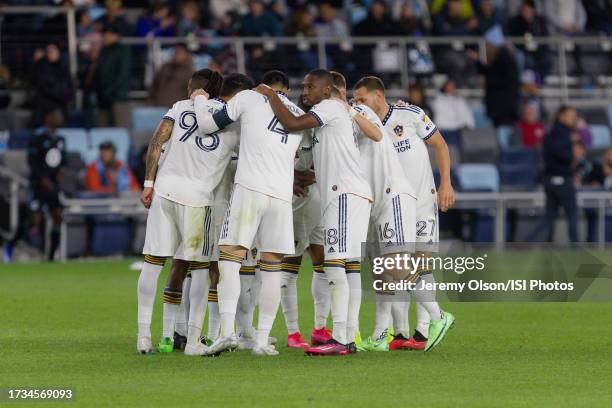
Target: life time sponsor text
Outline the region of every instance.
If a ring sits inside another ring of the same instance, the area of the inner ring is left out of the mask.
[[[372,284],[375,291],[403,291],[422,290],[433,291],[437,290],[463,292],[466,288],[471,291],[574,291],[574,282],[548,282],[537,279],[520,279],[497,282],[491,282],[475,279],[464,282],[426,282],[422,280],[415,282],[404,280],[396,282],[386,282],[381,279],[375,279]],[[423,256],[412,257],[407,254],[396,254],[392,256],[373,258],[373,273],[378,276],[389,270],[406,270],[415,271],[420,269],[425,270],[450,270],[462,275],[465,271],[477,270],[481,272],[485,267],[486,254],[479,257],[431,257],[427,258]]]

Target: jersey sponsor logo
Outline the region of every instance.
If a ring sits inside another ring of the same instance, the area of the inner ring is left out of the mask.
[[[404,129],[402,125],[396,125],[393,130],[395,134],[398,138],[401,138],[403,134]]]
[[[409,139],[404,139],[406,140],[402,140],[394,142],[394,146],[397,152],[400,153],[405,152],[411,149],[411,145]]]

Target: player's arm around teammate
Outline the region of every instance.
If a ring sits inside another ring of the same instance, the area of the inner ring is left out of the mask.
[[[440,174],[440,185],[438,191],[438,204],[441,211],[445,212],[452,208],[455,202],[454,191],[452,186],[450,174],[451,162],[448,146],[439,130],[436,130],[434,134],[425,142],[434,149],[436,160]]]
[[[163,149],[163,145],[170,139],[175,121],[164,118],[158,125],[156,130],[149,144],[145,160],[146,166],[144,188],[141,194],[141,203],[148,209],[151,204],[154,192],[153,187],[153,183],[157,170],[160,157]]]

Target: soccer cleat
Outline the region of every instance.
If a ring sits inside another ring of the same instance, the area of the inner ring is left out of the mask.
[[[395,336],[394,330],[391,326],[387,331],[387,342],[390,343],[392,342]]]
[[[318,356],[341,355],[348,355],[350,351],[348,347],[338,342],[334,338],[328,340],[325,344],[305,349],[305,353],[312,356],[316,355]]]
[[[162,339],[158,345],[157,350],[158,352],[163,353],[172,353],[174,349],[174,343],[172,338],[166,337],[164,338],[162,338]]]
[[[213,344],[213,340],[208,338],[204,336],[201,336],[200,338],[200,342],[205,345],[207,346],[211,346]]]
[[[230,336],[220,337],[210,346],[209,351],[206,355],[216,355],[228,351],[232,351],[238,348],[239,343],[237,338],[235,334]]]
[[[450,328],[454,325],[455,319],[453,315],[447,312],[443,312],[443,317],[439,320],[431,320],[429,327],[429,337],[426,345],[423,351],[427,352],[431,350],[437,346],[443,339]]]
[[[196,356],[211,355],[209,347],[204,344],[200,342],[193,344],[187,343],[184,350],[184,354],[188,356]]]
[[[363,341],[359,331],[356,331],[355,334],[355,338],[354,342],[357,348],[363,343]]]
[[[346,345],[348,349],[350,355],[351,354],[356,354],[358,351],[357,346],[355,342],[351,342]]]
[[[400,350],[407,349],[407,347],[405,347],[405,343],[409,341],[409,339],[407,339],[401,334],[397,334],[399,335],[394,336],[392,341],[389,344],[389,350]]]
[[[151,340],[151,338],[147,336],[138,336],[137,343],[137,350],[139,354],[148,355],[153,353],[153,348]]]
[[[387,340],[386,336],[381,339],[377,340],[373,339],[370,337],[365,341],[365,345],[363,346],[365,351],[380,352],[384,352],[389,351],[389,344]]]
[[[180,333],[174,332],[174,350],[184,350],[186,346],[187,342],[187,337],[179,334]]]
[[[311,333],[311,344],[314,346],[322,345],[327,343],[332,337],[331,335],[331,331],[324,327],[320,329],[313,329]]]
[[[268,345],[261,347],[253,347],[252,352],[251,354],[255,356],[274,356],[279,355],[279,352],[275,349],[274,345],[268,344]]]
[[[271,345],[276,345],[278,340],[277,339],[276,337],[270,336],[268,338],[268,344]]]
[[[240,333],[237,338],[238,342],[238,349],[242,350],[246,350],[253,349],[254,345],[254,339],[250,336],[246,334]]]
[[[424,350],[427,344],[427,340],[421,341],[416,340],[414,337],[412,337],[406,341],[403,348],[411,350]]]
[[[294,332],[296,333],[289,334],[287,338],[287,347],[292,348],[306,348],[310,346],[303,340],[300,332]]]

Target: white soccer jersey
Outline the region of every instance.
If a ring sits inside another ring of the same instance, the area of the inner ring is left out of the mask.
[[[238,141],[237,126],[232,126],[216,134],[204,134],[199,130],[193,103],[190,99],[176,102],[163,119],[174,121],[174,125],[171,137],[166,146],[163,159],[157,173],[154,187],[156,194],[167,199],[187,206],[200,207],[211,205],[213,200],[213,191],[221,179]],[[214,99],[207,102],[205,106],[206,113],[210,115],[222,109],[225,103],[220,100]]]
[[[391,136],[395,148],[400,157],[400,162],[409,181],[418,195],[422,183],[425,179],[433,178],[432,170],[426,146],[424,142],[432,136],[437,129],[435,125],[419,107],[412,105],[406,106],[390,106],[389,110],[383,119],[382,123]]]
[[[371,201],[373,199],[372,192],[360,165],[360,153],[354,135],[352,119],[341,102],[331,99],[326,99],[314,106],[308,113],[316,118],[320,127],[316,128],[313,137],[313,157],[316,176],[321,198],[322,214],[330,202],[343,194],[353,194]]]
[[[303,137],[303,133],[289,133],[281,125],[272,110],[266,97],[252,90],[246,90],[238,93],[228,102],[223,110],[211,117],[204,118],[200,125],[205,132],[214,132],[236,121],[240,120],[240,156],[234,183],[247,188],[291,203],[293,192],[293,178],[295,153]],[[303,111],[281,93],[280,98],[290,111],[297,116],[303,115]],[[196,98],[196,107],[204,98],[200,96]]]
[[[393,143],[392,136],[388,134],[375,112],[365,105],[355,105],[354,108],[358,111],[363,113],[365,117],[381,129],[384,137],[378,142],[374,141],[366,136],[356,123],[354,123],[361,155],[361,162],[362,168],[372,188],[374,197],[373,209],[375,213],[380,211],[380,206],[385,205],[388,200],[398,194],[404,193],[416,198],[415,190],[409,182],[401,165],[399,157],[394,148]]]

